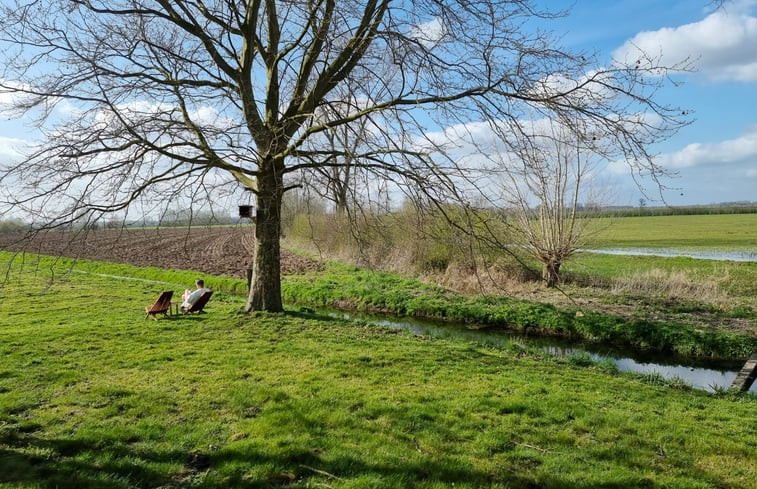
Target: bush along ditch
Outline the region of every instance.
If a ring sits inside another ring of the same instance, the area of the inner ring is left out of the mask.
[[[440,287],[423,283],[418,280],[388,273],[368,270],[331,262],[324,272],[287,277],[281,286],[285,302],[313,307],[325,307],[386,313],[431,319],[438,319],[485,327],[496,327],[531,334],[562,336],[647,350],[667,351],[689,356],[742,360],[757,350],[757,338],[748,335],[716,333],[701,330],[689,324],[631,319],[616,315],[572,308],[559,308],[553,305],[491,296],[464,296]]]

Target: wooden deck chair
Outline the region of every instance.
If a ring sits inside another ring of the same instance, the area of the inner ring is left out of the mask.
[[[173,291],[163,291],[155,302],[152,306],[145,307],[146,312],[145,319],[147,319],[151,315],[153,319],[157,320],[157,314],[162,314],[166,317],[170,311],[172,295],[173,295]]]
[[[199,298],[193,304],[188,307],[182,307],[182,312],[186,314],[189,313],[200,313],[205,311],[203,310],[213,293],[213,290],[207,290],[201,294]]]

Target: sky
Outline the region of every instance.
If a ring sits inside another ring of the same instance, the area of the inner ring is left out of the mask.
[[[663,89],[655,99],[660,103],[679,107],[693,114],[691,123],[669,139],[653,147],[657,163],[676,175],[662,182],[669,188],[660,195],[655,184],[641,182],[646,194],[630,176],[625,165],[609,165],[600,177],[612,188],[613,200],[608,204],[637,206],[643,197],[647,205],[704,205],[713,203],[741,201],[757,202],[757,0],[727,0],[717,4],[709,0],[537,0],[550,9],[570,9],[569,15],[546,24],[545,28],[554,31],[568,48],[598,53],[600,62],[609,64],[613,58],[622,58],[637,46],[652,54],[661,54],[665,65],[688,59],[694,64],[696,72],[680,74],[674,78],[682,84]],[[8,115],[0,113],[0,158],[14,158],[14,144],[31,137],[23,121],[9,119]]]
[[[645,186],[649,193],[648,205],[702,205],[721,202],[744,201],[757,202],[757,0],[726,1],[719,7],[708,0],[628,0],[622,1],[576,0],[572,2],[545,1],[544,4],[553,9],[559,6],[572,9],[570,15],[552,24],[554,31],[563,33],[562,41],[569,47],[598,52],[600,59],[621,58],[637,46],[652,54],[661,54],[664,64],[672,64],[687,58],[693,62],[696,71],[677,76],[680,86],[666,88],[656,96],[659,102],[692,111],[692,122],[666,141],[653,147],[657,163],[677,174],[664,182],[670,189],[656,198],[653,186]],[[637,205],[644,196],[627,174],[622,164],[608,168],[606,177],[612,181],[615,205]]]

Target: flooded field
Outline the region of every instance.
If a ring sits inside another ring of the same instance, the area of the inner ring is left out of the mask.
[[[726,251],[704,250],[699,251],[693,250],[681,250],[657,248],[619,248],[615,249],[585,249],[579,250],[583,252],[612,255],[627,256],[649,256],[672,257],[687,257],[697,259],[725,261],[752,262],[757,262],[757,251]]]

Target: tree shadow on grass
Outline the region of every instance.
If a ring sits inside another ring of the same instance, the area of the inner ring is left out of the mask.
[[[283,314],[289,317],[293,318],[310,320],[320,322],[331,322],[335,321],[335,317],[329,315],[306,306],[301,306],[296,309],[286,309]]]
[[[215,489],[230,487],[245,489],[267,489],[284,486],[291,487],[351,487],[359,477],[364,479],[363,485],[367,487],[416,487],[420,485],[427,485],[437,487],[453,487],[457,485],[466,485],[470,487],[489,487],[505,481],[488,473],[455,463],[426,460],[419,462],[407,462],[400,465],[373,463],[357,457],[344,456],[337,459],[325,460],[315,453],[302,451],[295,451],[278,456],[248,450],[225,450],[213,457],[213,464],[235,464],[241,461],[247,461],[264,466],[271,466],[284,468],[278,474],[274,474],[255,480],[245,480],[244,474],[233,474],[221,483],[211,482],[203,487]],[[514,488],[529,488],[542,487],[520,476],[506,477],[506,486]]]
[[[448,486],[463,484],[475,487],[489,487],[496,483],[492,475],[472,468],[430,460],[394,466],[368,462],[356,457],[344,457],[331,461],[324,460],[316,453],[292,449],[275,455],[263,453],[244,444],[232,444],[221,450],[208,453],[186,452],[176,450],[158,451],[121,442],[106,444],[93,440],[77,439],[42,439],[29,434],[14,433],[0,438],[0,484],[8,484],[12,487],[37,487],[43,489],[110,489],[199,487],[211,489],[231,488],[244,489],[326,487],[338,486],[349,487],[352,479],[367,476],[372,482],[371,487],[406,487],[426,484]],[[516,475],[498,481],[514,488],[540,487],[525,478]],[[252,478],[251,473],[263,474]]]
[[[323,487],[351,487],[355,485],[374,487],[506,487],[515,489],[548,488],[583,488],[612,489],[654,486],[654,482],[641,480],[634,477],[582,484],[560,478],[560,474],[537,478],[529,476],[530,468],[513,466],[492,472],[472,468],[457,460],[440,456],[435,459],[418,459],[398,465],[368,461],[364,458],[349,456],[327,459],[314,452],[294,448],[282,450],[275,454],[265,453],[249,444],[232,443],[219,450],[204,453],[175,450],[157,450],[122,442],[105,443],[82,439],[45,439],[22,433],[6,434],[0,440],[0,484],[7,484],[11,487],[34,487],[42,489],[167,489],[187,487],[211,489],[257,489]]]
[[[159,487],[160,481],[166,479],[165,474],[149,467],[156,463],[172,461],[170,454],[150,453],[148,457],[144,457],[139,452],[119,443],[108,445],[87,440],[75,439],[48,440],[30,435],[11,434],[0,439],[0,483],[10,483],[12,487],[37,487],[45,489],[116,489],[138,487]]]

